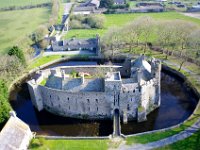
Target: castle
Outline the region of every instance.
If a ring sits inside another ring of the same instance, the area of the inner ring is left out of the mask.
[[[107,65],[99,66],[101,65],[73,66],[64,66],[38,71],[35,79],[28,81],[28,87],[33,105],[40,111],[44,109],[52,113],[63,116],[85,119],[112,119],[115,111],[118,111],[124,123],[136,119],[138,122],[145,121],[148,114],[160,106],[160,95],[161,91],[160,87],[161,69],[161,65],[160,61],[153,59],[147,61],[143,55],[134,61],[130,60],[126,62],[126,66]],[[99,70],[107,71],[104,76],[98,77]]]

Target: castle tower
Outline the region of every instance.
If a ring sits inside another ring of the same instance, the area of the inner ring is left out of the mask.
[[[152,68],[151,70],[151,74],[152,78],[155,78],[155,82],[154,86],[155,84],[156,93],[155,100],[154,104],[158,106],[160,106],[161,96],[160,98],[161,92],[161,81],[160,83],[161,79],[161,62],[158,60],[152,59],[151,64]]]

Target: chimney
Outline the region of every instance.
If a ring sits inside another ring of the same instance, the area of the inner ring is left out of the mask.
[[[15,111],[10,111],[9,113],[11,117],[17,117]]]

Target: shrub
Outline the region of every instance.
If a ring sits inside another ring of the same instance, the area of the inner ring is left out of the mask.
[[[8,88],[6,86],[5,82],[1,80],[0,81],[0,123],[2,123],[6,121],[9,117],[9,112],[11,109],[11,108],[8,101]]]
[[[12,56],[16,56],[24,66],[26,63],[25,57],[23,52],[19,47],[15,46],[12,47],[14,48],[12,48],[8,51],[8,55]]]
[[[105,16],[103,15],[91,15],[87,16],[79,15],[74,15],[76,16],[72,16],[70,20],[70,28],[75,29],[84,29],[95,28],[100,29],[104,28],[105,18]]]
[[[106,18],[102,15],[91,15],[87,17],[86,17],[85,21],[83,22],[87,24],[92,28],[96,28],[100,29],[104,27],[105,19]]]
[[[79,29],[83,28],[83,27],[80,21],[76,20],[72,20],[70,23],[70,28],[75,29]]]
[[[100,3],[100,7],[111,8],[113,6],[114,2],[114,0],[101,0]]]

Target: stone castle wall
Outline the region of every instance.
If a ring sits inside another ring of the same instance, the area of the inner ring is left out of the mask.
[[[137,84],[133,81],[129,83],[133,78],[125,79],[124,85],[121,81],[116,80],[114,81],[104,81],[104,85],[105,87],[104,91],[92,92],[72,92],[50,88],[38,84],[45,78],[50,74],[50,71],[40,72],[41,75],[36,81],[32,80],[28,82],[29,88],[30,93],[33,104],[39,111],[45,109],[50,112],[63,116],[87,119],[110,119],[113,117],[113,113],[115,109],[119,109],[121,117],[125,116],[130,120],[137,119],[140,121],[146,120],[146,115],[152,111],[160,105],[160,72],[161,66],[156,66],[154,71],[152,70],[153,74],[153,78],[151,80],[140,83],[139,80]],[[140,106],[145,109],[139,111]],[[85,67],[84,69],[93,69]],[[78,67],[78,69],[83,69],[83,68]],[[75,68],[71,68],[72,71]],[[67,71],[71,71],[68,68]]]
[[[34,98],[31,97],[32,101],[34,105],[39,110],[45,109],[50,112],[67,117],[71,117],[87,119],[111,119],[112,117],[113,111],[115,108],[119,108],[121,116],[122,117],[124,113],[127,114],[128,120],[133,120],[137,118],[138,108],[141,103],[147,110],[150,105],[154,103],[154,97],[152,97],[151,100],[148,92],[143,93],[143,90],[140,91],[137,87],[135,91],[122,91],[119,95],[119,107],[115,107],[114,102],[114,92],[80,92],[76,93],[59,90],[53,89],[43,86],[38,85],[37,89],[33,84],[33,88],[31,93],[36,93],[32,94]],[[153,86],[149,85],[144,87],[148,88],[152,89],[153,89]],[[146,97],[142,99],[142,94]],[[152,94],[153,96],[153,91]]]
[[[75,93],[64,91],[48,88],[44,86],[39,86],[39,89],[41,93],[43,101],[44,108],[49,111],[63,116],[80,118],[87,119],[92,118],[96,119],[111,118],[111,100],[107,98],[104,92],[81,92]]]

